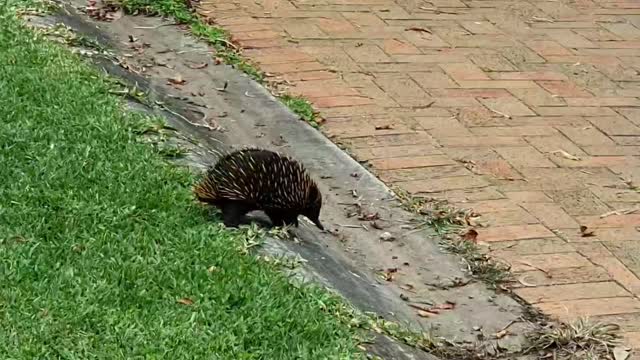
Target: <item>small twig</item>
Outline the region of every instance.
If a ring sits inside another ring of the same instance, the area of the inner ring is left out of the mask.
[[[182,50],[175,53],[179,55],[186,53],[192,52],[207,53],[213,53],[213,52],[207,49],[193,49],[189,50]]]
[[[538,270],[542,272],[546,275],[547,278],[552,278],[548,270],[535,266],[532,264],[528,262],[524,261],[518,261],[521,263],[525,265]]]
[[[600,218],[605,218],[609,216],[616,215],[626,215],[634,213],[638,211],[640,211],[640,206],[635,208],[621,209],[608,212],[601,215],[600,214]]]
[[[417,228],[404,233],[404,234],[401,235],[401,237],[405,237],[414,233],[416,233],[425,230],[423,226],[428,224],[426,223],[424,223],[424,224]]]
[[[229,46],[233,48],[234,50],[238,50],[238,47],[234,44],[231,42],[227,40],[222,38],[219,38],[214,41],[218,41],[224,43]]]
[[[168,26],[177,25],[176,23],[170,23],[168,24],[162,24],[155,26],[139,26],[133,27],[136,29],[156,29],[164,26]]]
[[[172,114],[179,117],[186,122],[193,126],[198,127],[204,128],[210,131],[216,131],[217,129],[205,124],[199,124],[191,122],[191,121],[182,115],[170,109],[163,105],[161,105],[162,109],[167,111]],[[213,140],[215,140],[221,143],[223,143],[222,142],[216,139]],[[205,116],[203,119],[206,119],[206,114]]]
[[[552,19],[549,19],[535,16],[534,15],[531,19],[538,22],[546,22],[553,23],[556,22]]]
[[[499,331],[498,332],[506,331],[506,330],[514,324],[521,321],[520,319],[515,319],[517,320],[512,320],[505,326]]]
[[[491,108],[488,108],[489,110],[506,118],[509,119],[511,118],[511,116],[507,114],[501,112]]]
[[[458,15],[458,13],[456,12],[452,12],[440,10],[435,8],[429,8],[420,6],[419,9],[427,11],[431,11],[436,13],[437,14],[445,14]]]
[[[361,226],[359,225],[343,224],[337,224],[338,226],[348,228],[361,228]]]

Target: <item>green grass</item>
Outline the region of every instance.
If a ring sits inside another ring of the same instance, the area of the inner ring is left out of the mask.
[[[316,127],[318,126],[316,115],[316,113],[313,109],[309,101],[301,97],[286,95],[280,97],[282,102],[305,121]]]
[[[345,306],[328,293],[306,286],[294,287],[275,266],[239,252],[246,239],[241,231],[229,231],[207,216],[207,211],[194,202],[190,190],[193,179],[188,171],[164,162],[154,149],[137,141],[141,116],[125,113],[117,97],[108,95],[110,85],[96,71],[58,45],[49,43],[22,27],[16,19],[0,10],[0,179],[0,353],[3,359],[338,359],[358,358],[355,334],[342,319],[332,315]]]
[[[216,50],[216,55],[221,58],[228,64],[232,65],[260,83],[265,83],[264,73],[243,58],[239,51],[230,46],[229,35],[225,30],[205,23],[185,5],[187,0],[118,0],[127,13],[158,15],[173,18],[179,23],[189,25],[194,36],[211,44]],[[318,126],[317,115],[309,101],[303,98],[286,95],[281,95],[280,100],[303,120],[316,127]]]

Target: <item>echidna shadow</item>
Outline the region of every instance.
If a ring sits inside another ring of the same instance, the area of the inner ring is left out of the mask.
[[[208,169],[203,180],[195,186],[194,193],[198,200],[215,206],[221,210],[225,227],[236,227],[245,222],[247,213],[260,209],[268,216],[274,226],[291,225],[298,226],[298,216],[303,215],[313,222],[319,229],[325,230],[319,219],[322,202],[322,195],[316,184],[311,178],[302,164],[288,157],[269,150],[254,148],[248,148],[231,152],[221,157],[216,164]]]

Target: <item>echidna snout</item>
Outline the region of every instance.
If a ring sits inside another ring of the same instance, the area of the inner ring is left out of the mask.
[[[316,225],[320,230],[324,230],[324,227],[321,222],[319,218],[320,211],[320,207],[314,207],[302,213],[302,215],[306,217]]]
[[[314,184],[310,191],[308,200],[312,204],[306,210],[302,212],[302,215],[306,217],[314,223],[320,230],[324,230],[324,227],[320,221],[319,216],[320,216],[320,212],[322,205],[322,196],[320,192]]]

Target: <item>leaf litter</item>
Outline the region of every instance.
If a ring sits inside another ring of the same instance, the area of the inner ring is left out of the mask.
[[[88,16],[96,20],[101,21],[111,22],[119,20],[124,14],[124,12],[122,8],[118,2],[114,0],[88,0],[87,5],[84,9]]]
[[[417,310],[418,316],[423,317],[430,317],[438,315],[443,311],[455,309],[455,302],[449,301],[443,303],[438,305],[428,307],[416,304],[409,304],[409,306]]]
[[[621,343],[619,333],[620,327],[615,324],[602,323],[582,318],[574,322],[557,325],[550,325],[540,328],[528,335],[531,345],[527,352],[536,351],[543,359],[603,359],[618,360],[615,356],[615,349],[618,348],[618,354],[623,360],[624,354],[620,347]]]

